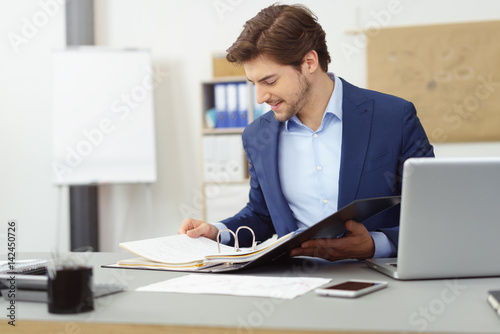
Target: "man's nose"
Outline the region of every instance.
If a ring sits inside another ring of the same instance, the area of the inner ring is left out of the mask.
[[[260,85],[256,84],[255,89],[256,87],[256,100],[258,104],[261,104],[268,101],[270,99],[270,95],[265,88]]]

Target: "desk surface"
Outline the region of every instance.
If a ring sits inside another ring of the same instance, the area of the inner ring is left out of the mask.
[[[488,290],[500,289],[500,277],[488,278],[406,281],[397,281],[370,269],[363,262],[355,261],[328,262],[320,260],[295,259],[288,263],[246,270],[240,273],[247,275],[327,277],[338,283],[350,279],[385,280],[389,282],[388,288],[356,299],[348,299],[316,296],[313,291],[291,300],[250,297],[141,292],[133,291],[138,287],[188,274],[176,272],[100,268],[100,265],[110,264],[127,257],[128,253],[93,253],[94,282],[128,284],[128,291],[95,300],[95,311],[74,315],[56,315],[47,313],[47,304],[17,301],[16,306],[16,327],[9,326],[5,311],[9,304],[2,297],[0,304],[2,311],[0,332],[5,333],[158,333],[168,330],[185,333],[243,333],[344,332],[393,332],[500,333],[500,319],[486,301]],[[23,258],[43,257],[48,254],[23,254]]]

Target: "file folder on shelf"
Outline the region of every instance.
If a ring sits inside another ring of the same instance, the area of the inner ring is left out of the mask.
[[[246,127],[248,123],[248,106],[249,102],[248,89],[248,84],[245,82],[228,82],[226,83],[217,83],[213,85],[214,101],[214,106],[216,117],[215,128],[221,129],[222,128],[239,128]]]
[[[220,83],[214,85],[214,99],[216,114],[216,128],[224,128],[228,127],[228,118],[227,97],[227,93],[226,84]]]
[[[236,83],[226,83],[227,113],[227,127],[231,128],[235,128],[239,126],[239,121],[238,102],[238,87]]]
[[[246,127],[248,124],[248,115],[249,103],[248,88],[248,84],[245,82],[238,84],[238,123],[237,127]]]
[[[207,272],[229,272],[267,264],[288,258],[291,250],[300,246],[301,243],[311,239],[324,238],[335,238],[346,232],[344,225],[345,221],[352,219],[361,222],[391,207],[400,203],[401,196],[392,196],[357,200],[328,217],[306,229],[292,232],[278,239],[272,239],[256,246],[255,250],[245,247],[236,252],[232,246],[220,245],[222,251],[218,252],[218,242],[203,237],[197,238],[191,238],[186,235],[180,235],[121,243],[120,246],[139,256],[138,258],[120,261],[116,264],[105,265],[104,268],[117,268],[167,270]]]
[[[247,169],[244,150],[243,149],[242,140],[240,135],[209,135],[203,137],[204,182],[215,182],[220,183],[232,181],[241,181],[245,179]]]

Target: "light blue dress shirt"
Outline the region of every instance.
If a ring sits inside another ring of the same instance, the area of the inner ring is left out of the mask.
[[[283,124],[279,137],[278,161],[280,181],[283,193],[293,213],[299,228],[306,228],[325,218],[337,211],[339,183],[340,160],[342,143],[342,82],[331,74],[332,79],[336,83],[323,117],[322,121],[318,129],[314,131],[302,123],[296,115]]]
[[[283,193],[292,211],[299,228],[306,228],[327,217],[337,211],[342,140],[342,100],[343,92],[342,81],[332,73],[328,74],[335,83],[334,89],[324,114],[320,127],[315,131],[304,125],[296,115],[286,122],[281,128],[279,136],[278,162],[280,181]],[[370,232],[375,244],[375,252],[374,257],[389,257],[396,255],[396,248],[383,232]],[[222,243],[229,243],[229,233],[221,233]],[[227,228],[224,224],[216,222],[215,226],[220,229]]]

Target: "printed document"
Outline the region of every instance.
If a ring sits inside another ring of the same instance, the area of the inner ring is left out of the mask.
[[[197,294],[215,294],[245,296],[267,297],[285,299],[292,299],[329,282],[331,279],[308,277],[269,277],[242,275],[208,275],[191,274],[184,276],[164,281],[138,288],[136,291],[161,292],[171,292]]]

